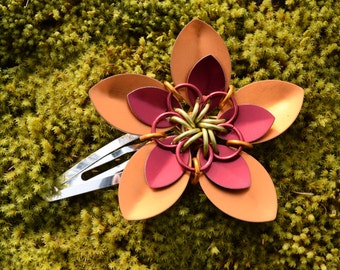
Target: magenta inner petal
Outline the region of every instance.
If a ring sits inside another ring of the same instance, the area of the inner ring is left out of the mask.
[[[212,55],[208,55],[197,62],[191,71],[188,78],[188,82],[198,87],[203,95],[208,95],[213,92],[218,91],[225,91],[225,76],[222,68],[219,62]],[[195,102],[195,97],[192,97],[192,92],[188,92],[189,99],[192,101],[193,98]]]
[[[153,121],[162,113],[168,111],[168,105],[167,100],[168,92],[162,89],[154,87],[144,87],[135,90],[128,94],[127,98],[130,108],[136,117],[143,123],[151,126]],[[170,127],[171,123],[165,119],[159,122],[157,127],[161,128]]]
[[[150,153],[148,158],[146,162],[145,174],[148,185],[152,188],[162,188],[170,185],[177,181],[180,177],[184,174],[185,170],[178,162],[175,153],[159,146],[156,146]],[[190,158],[190,153],[191,152],[187,151],[183,153],[181,157],[184,162],[188,163]]]
[[[251,142],[256,140],[260,138],[265,134],[266,134],[271,127],[275,119],[273,115],[270,112],[263,108],[255,105],[239,105],[239,111],[236,119],[233,124],[242,134],[245,142]],[[239,138],[234,131],[232,131],[224,135],[220,133],[218,136],[223,139],[228,140],[234,139],[239,140]],[[224,118],[229,119],[233,113],[233,109],[229,109],[229,110],[223,113],[219,118]]]
[[[213,182],[218,185],[224,188],[233,189],[242,189],[249,188],[251,184],[251,178],[249,169],[247,163],[240,155],[229,161],[222,161],[214,160],[209,168],[204,172],[207,177]],[[235,151],[226,146],[222,145],[218,145],[219,153],[220,156],[226,156],[231,155]],[[200,151],[201,166],[204,166],[206,160],[203,156],[202,151]]]

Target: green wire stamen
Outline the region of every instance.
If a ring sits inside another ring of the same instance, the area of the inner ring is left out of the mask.
[[[218,149],[215,134],[215,132],[224,133],[228,131],[227,129],[219,125],[227,121],[224,119],[220,119],[215,115],[207,115],[210,107],[210,101],[208,101],[200,111],[200,100],[198,97],[191,111],[187,112],[181,108],[175,108],[174,111],[178,113],[178,116],[174,116],[170,117],[170,121],[178,124],[179,126],[176,127],[175,132],[178,135],[173,139],[173,143],[177,143],[182,140],[186,140],[182,147],[181,152],[185,151],[187,149],[194,143],[199,140],[201,145],[203,145],[203,153],[204,157],[207,157],[209,153],[209,146],[212,148],[213,152],[218,153]]]

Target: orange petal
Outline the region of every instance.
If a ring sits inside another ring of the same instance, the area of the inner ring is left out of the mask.
[[[221,188],[214,184],[204,175],[200,175],[200,184],[203,190],[212,203],[222,211],[235,218],[246,221],[253,222],[262,222],[271,221],[276,218],[277,210],[277,198],[275,188],[269,175],[263,166],[255,159],[242,151],[242,156],[248,164],[251,175],[251,185],[249,189],[243,190],[232,190]]]
[[[96,109],[103,118],[112,125],[124,132],[136,134],[145,134],[150,132],[151,127],[139,121],[133,114],[127,102],[127,94],[138,88],[146,86],[152,86],[164,89],[163,84],[156,80],[143,75],[131,74],[122,74],[109,77],[101,81],[92,87],[89,92],[90,97]]]
[[[207,55],[211,55],[219,61],[225,74],[226,86],[228,90],[231,72],[231,64],[229,52],[222,39],[218,34],[211,26],[200,20],[194,19],[184,27],[178,36],[174,45],[171,58],[171,69],[172,77],[176,85],[180,83],[187,82],[188,77],[191,70],[198,61]]]
[[[185,173],[180,179],[170,186],[160,189],[153,189],[148,186],[145,177],[145,164],[149,154],[155,146],[155,143],[149,143],[134,154],[123,172],[118,192],[119,199],[119,203],[123,217],[129,220],[137,220],[149,218],[161,213],[173,205],[179,198],[185,189],[188,183],[190,177],[190,173]]]
[[[266,80],[264,81],[254,82],[239,89],[235,94],[235,98],[238,104],[251,104],[260,106],[268,110],[275,118],[273,125],[267,133],[255,143],[267,141],[279,135],[291,126],[300,112],[302,106],[304,95],[304,90],[300,87],[291,83],[278,80]]]

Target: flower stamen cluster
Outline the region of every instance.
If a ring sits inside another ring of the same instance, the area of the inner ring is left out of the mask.
[[[193,143],[197,142],[202,139],[203,141],[203,153],[206,158],[208,154],[208,149],[209,145],[212,147],[214,152],[218,153],[217,145],[215,136],[215,132],[228,132],[228,130],[222,126],[218,125],[226,122],[226,119],[218,119],[217,116],[213,116],[207,115],[208,111],[210,107],[210,101],[208,100],[201,111],[199,111],[199,107],[201,107],[199,99],[197,99],[193,109],[190,114],[186,112],[180,108],[175,108],[174,111],[178,113],[182,117],[174,116],[170,117],[170,122],[176,123],[180,125],[177,129],[178,135],[173,139],[173,143],[177,143],[181,140],[186,140],[181,150],[182,152],[189,148]]]

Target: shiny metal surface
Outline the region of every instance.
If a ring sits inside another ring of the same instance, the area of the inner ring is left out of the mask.
[[[75,175],[76,180],[80,180],[78,184],[74,185],[69,185],[63,189],[58,192],[58,194],[50,198],[49,197],[49,201],[55,201],[82,194],[96,190],[101,189],[115,185],[119,183],[122,172],[128,162],[127,160],[111,169],[90,179],[85,181],[81,179],[81,174]]]
[[[57,190],[56,194],[46,199],[49,201],[55,201],[81,194],[111,186],[119,183],[120,177],[123,170],[128,162],[128,160],[122,162],[115,166],[92,177],[87,180],[84,180],[83,174],[109,162],[113,161],[126,154],[135,152],[146,143],[140,143],[129,145],[125,145],[138,139],[139,135],[126,134],[106,145],[78,163],[60,176],[63,180],[64,189]]]
[[[124,135],[118,138],[99,149],[98,150],[76,164],[71,168],[62,174],[61,177],[64,181],[62,182],[67,182],[73,177],[89,168],[89,166],[93,165],[112,152],[133,141],[138,139],[139,135],[125,134]],[[95,165],[99,167],[100,164]]]

